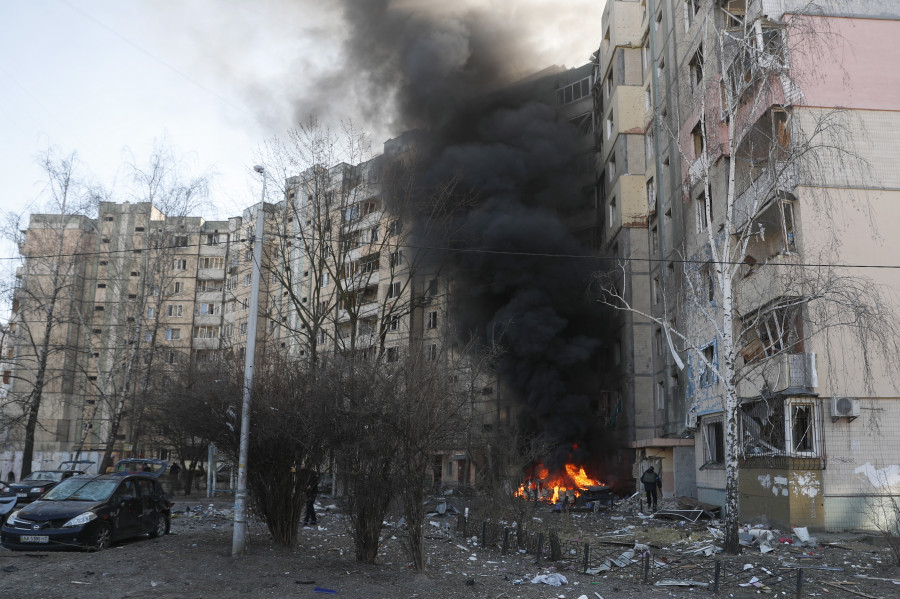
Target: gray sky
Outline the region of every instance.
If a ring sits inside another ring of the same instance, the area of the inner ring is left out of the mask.
[[[346,29],[333,0],[6,0],[0,3],[0,117],[3,123],[0,147],[0,179],[3,185],[3,211],[40,212],[43,178],[35,157],[53,145],[65,153],[76,152],[85,171],[107,188],[120,189],[127,147],[141,163],[155,140],[164,140],[196,170],[216,172],[208,218],[234,215],[254,201],[254,151],[260,143],[291,128],[299,110],[298,98],[340,62],[341,41]],[[524,23],[522,35],[533,40],[543,67],[555,63],[572,67],[586,62],[599,44],[602,0],[494,0],[492,4]],[[353,116],[352,100],[335,100],[327,120]],[[371,132],[376,145],[393,134],[384,123],[359,123]],[[460,7],[483,3],[479,0],[459,0],[445,4],[428,0],[434,5]],[[3,245],[0,258],[9,258],[15,250]],[[398,3],[428,3],[423,0],[393,0]]]

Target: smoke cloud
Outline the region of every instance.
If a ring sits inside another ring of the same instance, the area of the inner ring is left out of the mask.
[[[506,388],[514,391],[529,429],[559,443],[558,460],[565,459],[576,442],[582,452],[597,454],[602,438],[595,428],[594,401],[599,393],[598,356],[605,330],[595,304],[586,299],[586,285],[595,262],[578,257],[591,253],[574,239],[559,217],[582,199],[574,169],[578,149],[576,128],[558,119],[553,108],[539,101],[540,78],[520,83],[540,63],[529,40],[511,15],[475,5],[449,14],[436,12],[423,2],[345,1],[342,14],[349,29],[344,49],[352,65],[358,97],[371,101],[371,113],[389,105],[394,130],[418,129],[418,158],[423,188],[457,177],[460,194],[476,194],[481,201],[458,222],[453,273],[457,281],[454,313],[463,332],[475,331],[486,342],[498,342],[505,350],[499,366]],[[559,68],[545,73],[552,80]]]

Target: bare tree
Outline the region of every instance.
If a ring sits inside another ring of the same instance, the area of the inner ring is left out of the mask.
[[[749,9],[746,15],[731,14],[716,4],[703,14],[702,33],[681,92],[692,98],[696,126],[689,130],[690,116],[673,126],[660,113],[654,118],[658,130],[673,143],[683,162],[683,190],[688,206],[685,229],[690,231],[682,248],[683,286],[661,294],[659,314],[638,310],[628,298],[627,259],[599,278],[604,303],[639,314],[658,326],[657,346],[673,353],[679,366],[686,355],[692,388],[709,388],[707,408],[724,411],[725,550],[738,553],[739,502],[738,483],[739,460],[751,457],[803,454],[812,438],[813,420],[798,413],[796,439],[773,439],[766,431],[776,430],[779,413],[783,432],[784,400],[774,392],[791,384],[810,388],[815,387],[813,355],[804,349],[814,344],[827,347],[839,334],[863,350],[862,362],[868,365],[874,357],[897,355],[898,331],[884,289],[862,277],[849,274],[836,264],[834,248],[841,242],[837,234],[826,238],[831,247],[816,243],[811,235],[802,244],[794,222],[799,210],[797,186],[813,186],[844,170],[865,171],[865,163],[848,145],[849,113],[803,106],[803,80],[791,63],[801,55],[828,46],[821,41],[829,34],[821,20],[808,17],[818,9],[810,2],[784,22],[771,22]],[[837,209],[825,192],[802,209],[820,212],[824,231]],[[679,309],[683,325],[674,325]]]
[[[24,261],[21,282],[14,291],[11,345],[14,349],[16,378],[3,406],[5,426],[23,425],[23,457],[22,476],[30,474],[40,415],[48,388],[59,398],[72,386],[72,373],[63,366],[71,363],[78,348],[71,346],[73,314],[84,299],[85,260],[80,257],[90,252],[92,238],[88,224],[93,202],[92,190],[78,177],[75,154],[60,158],[54,151],[49,151],[39,158],[48,181],[45,190],[49,214],[32,216],[29,236],[23,238],[16,218],[12,218],[6,232],[20,246]]]
[[[161,354],[160,334],[165,303],[185,293],[175,283],[184,273],[187,259],[193,254],[184,234],[178,227],[198,206],[207,193],[208,181],[206,176],[193,177],[184,175],[182,166],[171,150],[162,144],[157,144],[144,167],[139,166],[132,156],[128,165],[132,178],[131,196],[142,206],[140,234],[136,235],[129,229],[107,244],[105,257],[107,279],[105,296],[115,307],[107,317],[112,321],[111,333],[102,342],[101,351],[93,351],[89,367],[99,373],[94,391],[101,400],[96,405],[103,408],[108,424],[104,430],[102,467],[107,466],[128,405],[132,445],[137,446],[140,441],[144,411],[154,376],[160,369]],[[79,448],[85,441],[98,414],[96,408],[86,423]],[[90,329],[86,327],[86,342],[91,343]],[[131,276],[135,271],[141,275],[137,281]]]

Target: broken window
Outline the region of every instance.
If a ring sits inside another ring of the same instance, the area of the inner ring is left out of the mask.
[[[702,193],[696,197],[695,201],[697,232],[700,233],[706,230],[708,226],[709,220],[707,213],[707,203],[705,193]]]
[[[767,357],[788,351],[794,353],[803,352],[801,311],[799,305],[793,304],[770,307],[759,315],[756,326],[756,330],[762,349]]]
[[[790,428],[791,452],[797,454],[810,454],[815,452],[815,446],[814,405],[810,403],[795,403],[790,405],[790,420],[789,424]]]
[[[764,399],[746,402],[741,405],[741,425],[743,437],[743,454],[753,456],[783,454],[785,450],[784,407],[784,401],[780,397],[768,400]]]
[[[715,348],[715,344],[711,344],[701,350],[703,358],[700,371],[699,383],[700,387],[710,387],[715,381],[716,357]]]
[[[694,154],[694,158],[696,159],[701,157],[703,153],[703,145],[702,126],[700,122],[698,122],[691,132],[692,142]]]
[[[708,467],[712,465],[723,465],[725,460],[724,435],[723,419],[719,418],[711,421],[704,420],[703,432],[704,448],[704,467]]]

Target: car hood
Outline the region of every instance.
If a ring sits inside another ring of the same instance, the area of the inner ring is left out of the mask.
[[[29,490],[34,487],[44,487],[57,484],[57,481],[39,480],[41,481],[33,480],[29,480],[25,479],[16,483],[8,483],[12,490],[18,491]]]
[[[88,511],[101,505],[103,502],[66,500],[56,501],[38,500],[23,508],[20,512],[20,517],[32,520],[51,520],[74,517],[84,512]]]

